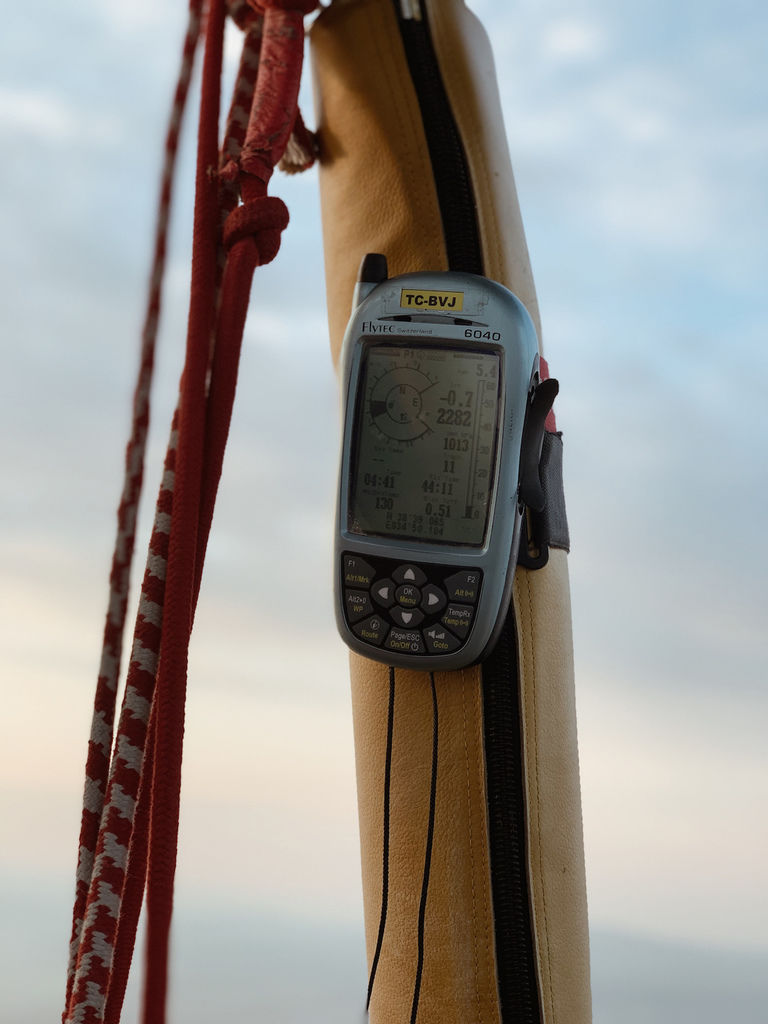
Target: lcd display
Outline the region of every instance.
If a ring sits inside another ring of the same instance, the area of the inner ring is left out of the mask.
[[[480,546],[483,542],[493,484],[500,390],[500,355],[494,351],[471,351],[454,347],[370,345],[365,356],[362,391],[357,404],[355,429],[356,447],[347,527],[354,533],[418,539],[433,542]]]

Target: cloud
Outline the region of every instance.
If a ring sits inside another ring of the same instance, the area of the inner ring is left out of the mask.
[[[0,133],[11,137],[6,144],[10,145],[14,136],[30,137],[47,147],[56,147],[74,142],[96,148],[111,146],[121,141],[121,130],[119,122],[115,118],[102,115],[94,115],[84,119],[80,108],[60,95],[46,90],[0,87]]]
[[[765,84],[754,72],[760,61],[755,49],[756,27],[746,17],[709,18],[686,24],[684,14],[654,3],[644,20],[595,0],[580,7],[578,16],[563,16],[555,3],[534,10],[526,5],[502,12],[494,3],[480,4],[497,52],[497,70],[526,224],[533,241],[540,222],[555,224],[561,247],[575,240],[596,239],[625,251],[653,253],[655,259],[690,260],[703,269],[715,262],[718,273],[732,279],[754,274],[763,246],[761,227],[768,216],[763,181],[768,155],[768,132],[764,121]]]
[[[727,675],[719,692],[700,690],[694,706],[689,692],[675,686],[674,674],[668,675],[664,700],[637,682],[628,694],[615,673],[597,675],[580,672],[578,693],[582,782],[591,919],[594,927],[618,927],[669,938],[766,951],[768,939],[764,925],[768,908],[762,880],[768,831],[762,817],[753,813],[768,800],[760,741],[766,701],[751,702],[747,717],[743,699],[734,695]]]
[[[80,0],[80,7],[84,15],[90,19],[98,19],[115,34],[124,38],[129,37],[154,35],[165,38],[173,28],[173,24],[181,19],[177,13],[170,14],[168,8],[151,0],[134,0],[129,4],[122,3],[118,0]]]
[[[603,54],[607,44],[605,27],[596,23],[572,18],[561,18],[546,25],[542,35],[541,46],[544,56],[555,60],[572,61],[594,60]]]

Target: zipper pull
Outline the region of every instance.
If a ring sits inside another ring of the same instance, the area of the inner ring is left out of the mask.
[[[420,0],[400,0],[401,19],[406,20],[421,21],[422,17],[421,4]]]

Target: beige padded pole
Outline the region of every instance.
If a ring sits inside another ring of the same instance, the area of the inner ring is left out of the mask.
[[[448,268],[441,217],[419,106],[408,69],[392,0],[336,0],[313,24],[311,43],[321,153],[320,180],[332,355],[337,361],[359,262],[367,251],[387,254],[391,274]],[[547,567],[537,571],[518,570],[513,598],[518,635],[530,898],[537,963],[541,1024],[588,1024],[591,1019],[586,902],[574,699],[568,576],[565,552],[552,550]],[[418,1015],[418,1024],[518,1024],[502,1017],[498,987],[488,835],[482,669],[478,666],[459,672],[435,674],[439,705],[439,750],[434,842],[424,933],[425,954]],[[475,196],[486,275],[505,284],[522,299],[539,330],[539,313],[508,152],[489,42],[482,27],[459,0],[423,1],[446,90],[465,149]],[[369,1012],[373,1024],[406,1024],[410,1020],[429,798],[433,724],[431,691],[428,674],[397,670],[393,727],[387,924]],[[351,669],[366,934],[369,966],[376,947],[382,896],[383,793],[389,698],[389,669],[377,663],[352,655]]]

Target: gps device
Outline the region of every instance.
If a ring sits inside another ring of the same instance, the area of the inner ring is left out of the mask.
[[[363,261],[342,352],[344,418],[335,551],[336,620],[343,640],[356,652],[390,665],[422,669],[457,669],[479,661],[496,640],[508,608],[525,504],[543,508],[544,498],[538,475],[545,419],[557,391],[557,381],[540,381],[536,331],[522,303],[502,285],[476,275],[454,272],[415,273],[388,279],[385,257],[370,253]]]

